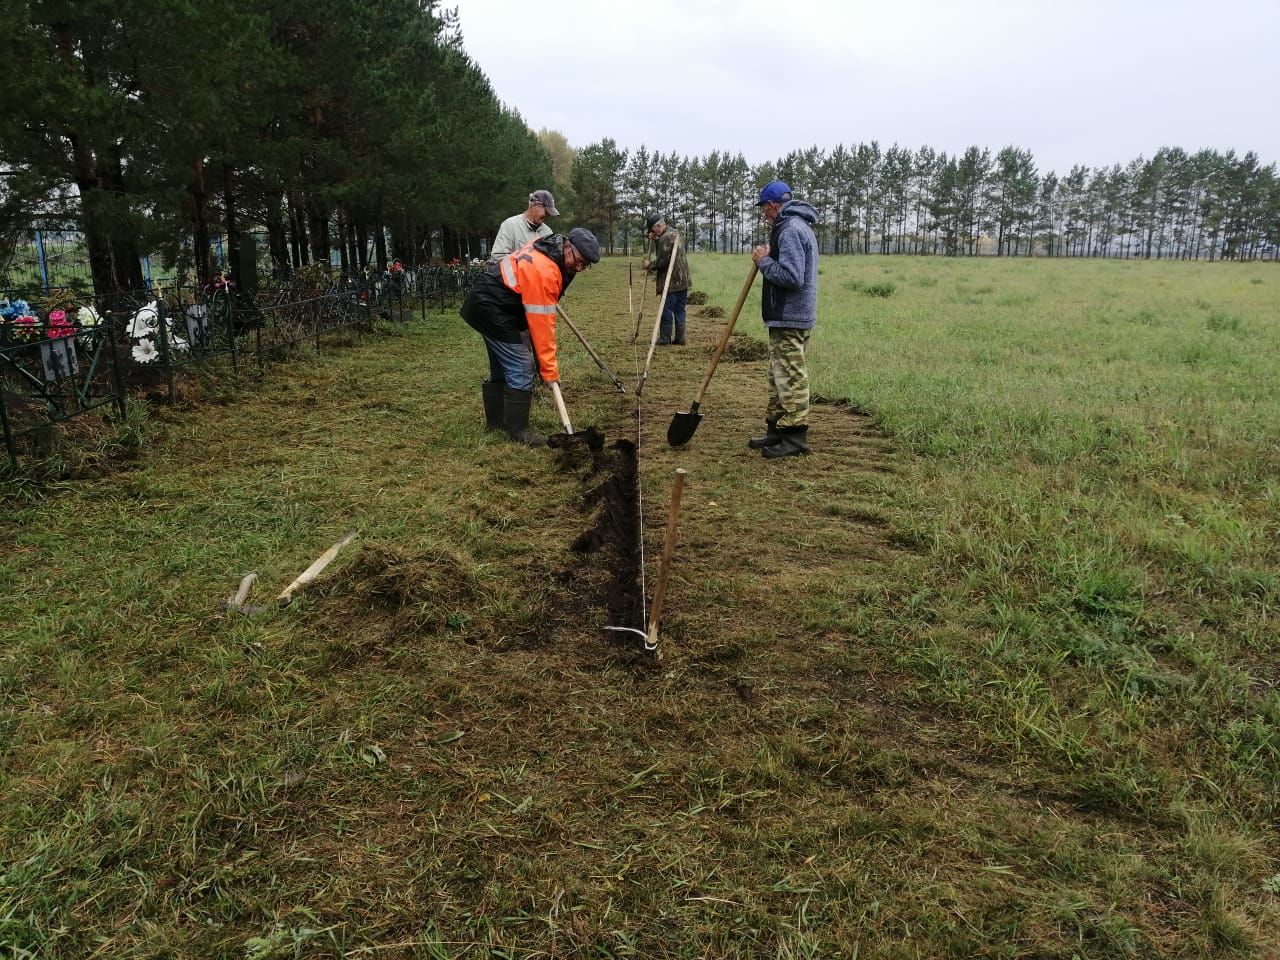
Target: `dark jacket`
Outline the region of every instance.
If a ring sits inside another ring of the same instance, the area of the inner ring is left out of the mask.
[[[757,266],[764,279],[762,295],[762,317],[767,327],[807,329],[815,327],[818,289],[818,244],[811,226],[818,220],[813,207],[803,201],[793,200],[783,204],[771,231],[768,255],[761,258]]]
[[[655,259],[651,267],[655,272],[658,293],[661,293],[673,252],[676,259],[671,275],[669,290],[673,292],[689,290],[691,283],[691,277],[683,244],[676,244],[680,236],[669,225],[664,232],[655,242]]]
[[[490,339],[507,343],[522,343],[525,331],[529,333],[543,378],[548,381],[559,380],[556,358],[555,307],[575,275],[575,271],[566,268],[564,254],[565,237],[559,234],[538,239],[488,266],[463,303],[460,312],[467,324]]]

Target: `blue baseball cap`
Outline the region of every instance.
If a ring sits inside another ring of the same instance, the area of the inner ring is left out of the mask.
[[[770,182],[761,189],[756,206],[761,206],[767,203],[781,202],[792,199],[791,187],[783,181],[776,180]]]

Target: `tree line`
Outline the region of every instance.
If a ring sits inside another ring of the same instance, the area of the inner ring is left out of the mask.
[[[367,266],[370,248],[380,264],[390,255],[421,261],[434,234],[445,256],[467,248],[458,238],[522,209],[530,185],[551,182],[551,157],[517,112],[498,101],[486,77],[464,51],[455,13],[433,0],[271,0],[0,0],[6,68],[0,106],[0,239],[34,223],[72,225],[84,233],[95,289],[100,293],[143,286],[139,254],[157,252],[204,283],[211,277],[210,236],[225,235],[233,272],[247,225],[265,225],[271,260],[282,270],[330,260],[336,250],[344,270]]]
[[[734,252],[759,239],[762,229],[754,204],[759,187],[774,177],[785,180],[820,213],[819,238],[826,252],[1183,259],[1276,259],[1280,248],[1280,183],[1275,164],[1262,166],[1256,154],[1168,148],[1122,165],[1092,168],[1077,164],[1064,176],[1039,172],[1031,152],[1010,145],[996,152],[974,146],[958,154],[869,143],[794,151],[775,161],[753,167],[739,153],[713,152],[701,158],[622,148],[608,138],[577,151],[571,174],[577,213],[586,224],[625,248],[636,241],[645,212],[656,209],[678,225],[690,247]]]
[[[740,153],[713,152],[701,158],[621,148],[610,138],[574,151],[557,131],[531,132],[517,112],[499,102],[482,70],[465,52],[456,14],[429,0],[158,0],[0,0],[6,72],[0,98],[0,248],[33,223],[75,227],[85,239],[94,286],[100,293],[143,286],[139,254],[154,253],[206,283],[214,270],[210,238],[225,235],[227,262],[237,271],[247,227],[264,227],[269,258],[281,272],[337,257],[345,271],[397,256],[410,261],[480,252],[477,240],[523,206],[528,189],[553,184],[562,211],[557,230],[581,223],[624,250],[638,239],[644,213],[658,209],[674,222],[694,249],[739,250],[762,235],[753,199],[762,182],[781,176],[820,211],[819,235],[826,252],[1103,256],[1199,259],[1276,258],[1280,240],[1280,179],[1252,153],[1165,149],[1127,164],[1040,174],[1029,150],[970,148],[958,154],[869,143],[794,151],[773,162],[751,166]]]

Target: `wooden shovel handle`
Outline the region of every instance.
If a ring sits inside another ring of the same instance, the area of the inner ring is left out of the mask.
[[[753,262],[739,296],[723,332],[715,348],[707,371],[696,394],[693,405],[695,409],[700,405],[714,373],[726,347],[758,272],[758,266]]]
[[[647,276],[642,277],[642,284],[635,321],[632,339],[633,345],[638,338],[640,328],[643,318],[644,306],[647,290]],[[644,255],[646,259],[648,258],[649,244],[647,240],[645,240]],[[642,271],[642,273],[647,273],[647,271]]]
[[[351,542],[357,535],[356,531],[351,531],[329,548],[319,557],[283,591],[276,598],[277,603],[284,605],[290,603],[295,592],[304,588],[316,579],[319,575],[333,560],[342,548]]]
[[[559,383],[554,380],[549,384],[557,410],[566,433],[571,435],[574,433],[563,398]]]
[[[646,649],[655,651],[657,647],[659,626],[671,564],[675,549],[678,518],[686,470],[676,469],[669,508],[665,540],[649,621],[649,627],[646,642]]]
[[[621,390],[626,391],[620,380],[591,346],[561,306],[557,305],[557,312],[559,316],[566,324],[603,373]]]
[[[651,362],[655,352],[660,329],[662,316],[669,290],[669,284],[682,240],[680,235],[676,234],[668,266],[661,296],[655,315],[649,348],[643,370],[638,382],[636,393],[640,393],[646,380]]]

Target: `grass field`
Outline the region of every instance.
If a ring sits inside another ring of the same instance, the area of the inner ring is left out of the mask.
[[[691,346],[658,350],[641,406],[617,393],[563,331],[564,392],[575,421],[639,442],[650,593],[673,467],[690,471],[658,665],[602,630],[608,557],[571,549],[592,524],[601,476],[579,457],[521,450],[484,434],[479,412],[482,348],[456,316],[438,315],[278,368],[253,390],[151,417],[142,458],[116,472],[37,489],[11,481],[0,520],[0,957],[407,957],[968,958],[1275,957],[1280,951],[1280,383],[1280,272],[1270,265],[861,258],[823,260],[821,320],[810,351],[816,393],[809,458],[768,464],[743,446],[763,412],[763,362],[741,336],[712,381],[694,443],[675,452],[663,440],[672,413],[689,407],[722,321],[691,317]],[[635,383],[624,261],[611,260],[580,278],[564,306],[625,382]],[[216,606],[251,569],[268,597],[348,528],[361,535],[302,602],[252,619],[228,619]],[[727,310],[745,277],[747,258],[693,257],[694,284]],[[757,300],[745,309],[738,332],[760,337]],[[544,397],[537,422],[555,428]]]

